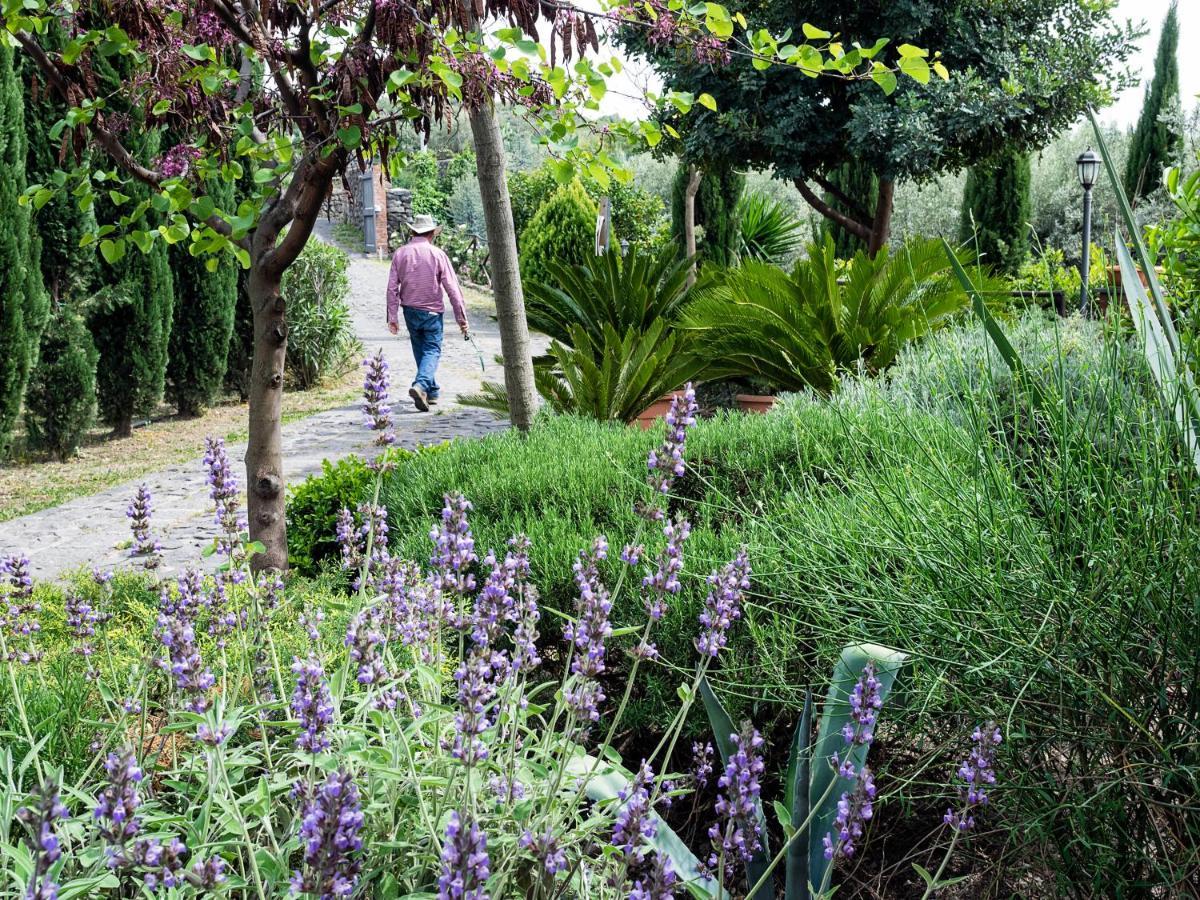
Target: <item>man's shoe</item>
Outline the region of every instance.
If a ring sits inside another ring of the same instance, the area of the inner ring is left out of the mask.
[[[429,411],[429,403],[426,392],[419,385],[413,385],[409,390],[409,395],[413,400],[415,406],[418,411],[425,412]]]
[[[428,396],[427,394],[426,400],[427,404],[432,407],[438,404],[440,398],[433,396]]]

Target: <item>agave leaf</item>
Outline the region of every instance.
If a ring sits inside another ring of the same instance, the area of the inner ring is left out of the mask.
[[[813,816],[808,835],[809,875],[812,885],[819,890],[824,883],[831,862],[824,858],[822,839],[831,831],[840,794],[850,786],[850,782],[839,777],[832,763],[835,753],[843,760],[848,752],[842,730],[850,721],[850,694],[867,664],[873,661],[880,686],[880,698],[885,701],[908,657],[904,652],[872,644],[858,644],[845,647],[836,665],[821,718],[812,764],[809,795]],[[860,769],[866,760],[867,746],[858,746],[849,751],[855,770]]]
[[[703,874],[699,860],[679,837],[656,813],[651,813],[656,826],[655,835],[649,842],[660,855],[670,860],[672,867],[680,881],[684,883],[692,896],[701,900],[723,900],[728,896],[711,876]],[[580,754],[572,757],[567,764],[567,771],[573,775],[589,776],[585,793],[592,802],[619,801],[619,792],[630,784],[633,776],[623,768],[590,755]]]
[[[726,765],[734,750],[732,738],[738,731],[728,713],[711,688],[706,678],[700,679],[700,691],[722,762]],[[772,857],[769,847],[765,815],[760,801],[755,801],[759,835],[759,849],[747,863],[746,868],[747,887],[759,881],[770,865]],[[774,895],[773,885],[768,880],[753,896],[753,900],[771,900]]]
[[[808,818],[810,811],[809,785],[811,777],[811,742],[812,692],[806,692],[803,711],[794,735],[787,773],[785,803],[790,810],[790,821],[793,829],[799,829]],[[785,900],[808,900],[808,851],[811,840],[797,838],[787,848],[785,890]]]

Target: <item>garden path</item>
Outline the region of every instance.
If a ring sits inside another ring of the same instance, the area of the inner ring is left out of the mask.
[[[139,483],[145,483],[154,497],[153,533],[162,543],[161,573],[168,574],[199,563],[201,551],[217,533],[200,458],[189,463],[172,466],[132,482],[0,524],[0,554],[27,553],[35,577],[52,578],[85,566],[115,567],[136,564],[120,546],[130,537],[125,510]],[[414,368],[405,331],[394,337],[386,331],[384,297],[388,274],[387,261],[354,257],[350,266],[351,304],[356,331],[368,354],[382,347],[391,367],[397,446],[412,448],[458,437],[476,437],[508,427],[485,411],[456,405],[458,396],[477,391],[483,377],[500,380],[502,376],[493,359],[500,346],[495,322],[476,307],[468,310],[476,342],[487,363],[485,376],[473,347],[459,338],[451,317],[438,377],[442,385],[442,406],[429,413],[418,413],[407,399],[407,386]],[[283,425],[283,451],[287,478],[292,484],[322,469],[320,463],[370,449],[372,434],[364,428],[360,406],[354,403]],[[245,472],[238,463],[246,451],[244,442],[227,448],[241,482]],[[328,234],[328,222],[317,233]]]

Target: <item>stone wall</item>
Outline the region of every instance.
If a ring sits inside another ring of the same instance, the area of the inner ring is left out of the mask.
[[[391,188],[386,191],[387,204],[387,230],[390,237],[389,248],[393,249],[406,240],[406,226],[413,220],[412,205],[412,191],[402,188]]]
[[[411,220],[411,193],[404,189],[391,189],[381,166],[376,164],[371,166],[374,221],[374,244],[376,252],[381,254],[387,252],[390,246],[389,234],[401,229],[404,224]],[[366,220],[364,202],[365,170],[351,164],[347,169],[345,181],[336,179],[326,202],[326,214],[331,221],[348,223],[363,229]]]

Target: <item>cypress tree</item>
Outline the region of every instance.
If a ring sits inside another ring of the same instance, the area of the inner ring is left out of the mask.
[[[1173,163],[1181,143],[1181,137],[1170,115],[1177,110],[1179,102],[1179,71],[1177,55],[1179,39],[1177,4],[1173,1],[1165,18],[1156,57],[1153,78],[1147,90],[1141,114],[1132,140],[1124,178],[1126,194],[1133,199],[1146,197],[1159,186],[1163,171]]]
[[[545,266],[550,260],[566,265],[580,264],[593,255],[597,210],[578,178],[570,183],[560,186],[540,208],[531,220],[521,243],[519,262],[521,277],[524,282],[548,282],[551,277]]]
[[[19,199],[26,186],[26,165],[27,151],[22,83],[15,68],[13,50],[0,41],[0,452],[6,451],[19,413],[27,382],[36,359],[42,330],[48,313],[48,298],[41,279],[40,247],[33,229],[29,207],[20,205]]]
[[[983,263],[1002,273],[1015,275],[1026,260],[1030,249],[1029,224],[1031,216],[1031,167],[1028,155],[1008,149],[995,160],[975,166],[969,170],[964,190],[961,218],[960,241],[975,247]]]
[[[745,176],[728,167],[703,169],[695,200],[695,224],[703,233],[698,235],[697,246],[705,260],[720,265],[731,265],[736,258],[739,230],[736,208],[745,185]],[[683,232],[684,200],[688,179],[688,165],[681,164],[674,183],[672,195],[672,234],[682,252],[685,245]]]
[[[74,455],[84,435],[95,419],[96,407],[95,377],[98,355],[91,335],[82,319],[70,305],[61,304],[56,307],[52,321],[43,332],[38,363],[30,380],[26,398],[25,418],[30,447],[48,451],[61,461],[66,461]]]
[[[879,186],[878,179],[870,167],[855,159],[829,171],[828,179],[843,195],[854,201],[853,206],[835,195],[827,193],[823,199],[837,211],[859,221],[872,220],[878,202]],[[858,251],[867,249],[867,245],[861,238],[828,219],[823,219],[821,223],[821,240],[826,235],[833,237],[837,258],[842,259],[852,258]]]
[[[166,245],[156,238],[145,253],[128,241],[124,255],[110,264],[99,264],[98,275],[102,285],[90,307],[89,326],[100,354],[97,372],[97,385],[101,415],[119,437],[131,434],[134,415],[149,415],[163,398],[174,301],[174,287]],[[150,195],[149,187],[130,179],[121,188],[129,199],[117,204],[109,193],[96,194],[96,217],[102,221],[117,221]],[[141,128],[137,109],[123,110],[131,119],[126,145],[137,159],[150,164],[160,153],[161,134]],[[150,212],[128,227],[148,231],[158,225]],[[115,87],[120,79],[120,69],[104,68],[100,74]]]
[[[238,265],[230,254],[207,258],[192,256],[189,243],[182,242],[171,247],[169,253],[175,285],[174,317],[170,340],[168,368],[168,396],[181,415],[194,417],[218,397],[224,381],[238,297]],[[232,209],[233,186],[217,179],[207,185],[208,194],[220,209]],[[217,266],[210,271],[209,266],[214,260]]]

